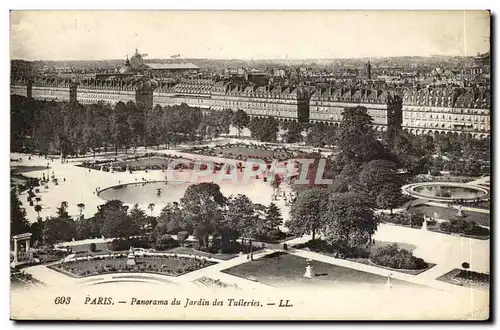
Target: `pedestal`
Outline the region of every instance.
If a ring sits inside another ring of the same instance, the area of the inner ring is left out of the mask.
[[[127,266],[134,266],[136,265],[135,256],[131,256],[129,255],[127,259],[127,263],[126,261]]]
[[[387,289],[388,288],[392,288],[391,278],[391,274],[389,274],[388,277],[386,284]]]
[[[135,266],[136,264],[134,251],[132,247],[131,246],[127,259],[127,263],[126,261],[127,266]]]

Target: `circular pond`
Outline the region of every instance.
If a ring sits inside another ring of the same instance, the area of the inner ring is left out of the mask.
[[[489,196],[489,190],[480,186],[461,183],[433,182],[426,183],[419,183],[407,185],[402,187],[403,192],[413,197],[437,201],[472,201],[485,198]]]

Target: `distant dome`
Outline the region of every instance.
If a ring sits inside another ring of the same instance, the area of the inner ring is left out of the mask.
[[[135,50],[135,54],[131,57],[130,62],[132,68],[137,69],[144,65],[144,62],[142,57],[141,54],[140,55],[137,49]]]
[[[120,74],[124,74],[133,73],[133,69],[132,69],[130,61],[129,61],[127,57],[126,63],[122,66],[120,67],[119,72]]]

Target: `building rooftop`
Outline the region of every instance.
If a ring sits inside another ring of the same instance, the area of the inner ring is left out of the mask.
[[[199,67],[192,63],[147,63],[147,66],[153,70],[192,70],[199,69]]]

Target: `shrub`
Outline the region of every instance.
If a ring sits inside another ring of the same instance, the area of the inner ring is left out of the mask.
[[[157,250],[168,250],[179,246],[179,245],[178,241],[173,239],[170,235],[166,234],[165,234],[154,244],[154,248]]]
[[[130,247],[139,248],[150,248],[150,244],[147,238],[134,238],[132,239],[116,239],[112,241],[107,244],[109,250],[114,251],[124,251],[130,249]]]
[[[189,237],[189,233],[186,231],[181,231],[177,233],[177,241],[181,244]]]
[[[295,245],[294,247],[298,249],[308,248],[312,251],[316,252],[320,252],[329,253],[339,256],[346,256],[348,252],[345,247],[338,243],[328,243],[327,241],[319,239],[309,240],[308,242]]]
[[[391,223],[399,225],[410,226],[414,228],[418,228],[422,227],[424,221],[424,217],[422,213],[397,213],[392,215],[386,214],[381,214],[377,215],[379,222],[384,222]]]
[[[397,269],[410,269],[412,270],[423,269],[427,267],[427,263],[423,259],[419,258],[413,256],[411,252],[407,250],[398,248],[397,244],[387,245],[378,247],[372,250],[370,256],[370,260],[376,264],[386,267]]]
[[[480,273],[466,270],[461,270],[458,274],[453,277],[455,278],[453,279],[470,281],[481,284],[487,284],[490,282],[490,278],[489,274]]]
[[[455,233],[459,233],[469,235],[481,236],[485,236],[489,235],[490,231],[486,228],[477,225],[475,221],[468,220],[463,218],[459,218],[440,223],[439,228],[441,231]]]
[[[434,167],[430,169],[429,172],[431,176],[439,176],[441,175],[440,170],[436,167]]]
[[[91,252],[95,252],[96,250],[96,245],[95,243],[91,243],[89,246],[89,248]]]

